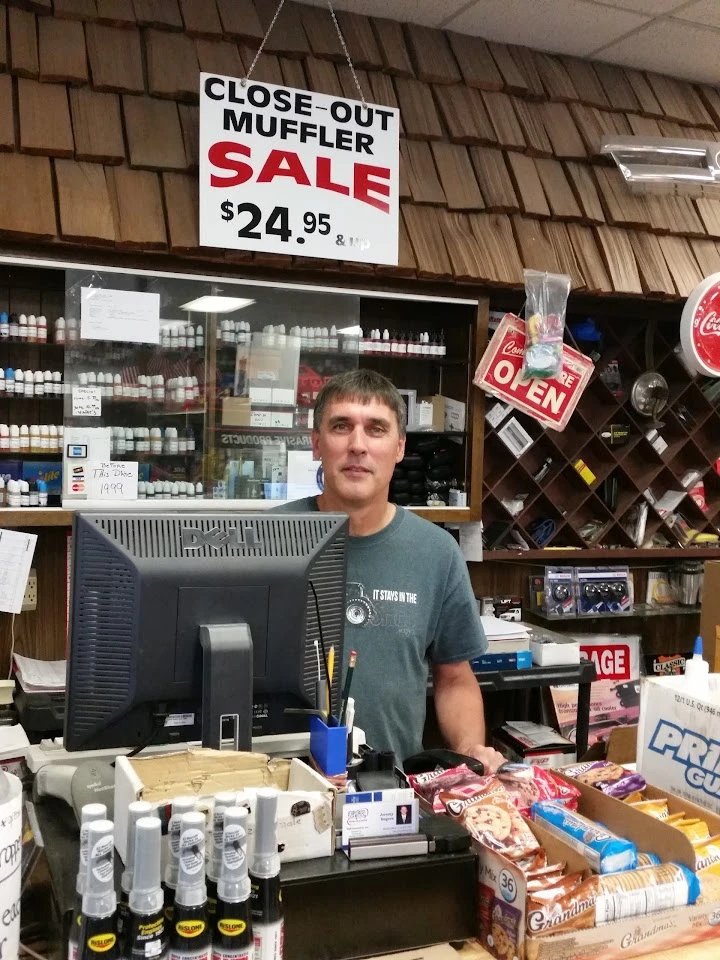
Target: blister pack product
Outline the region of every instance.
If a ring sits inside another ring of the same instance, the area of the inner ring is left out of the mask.
[[[635,869],[637,865],[637,850],[633,843],[612,833],[603,826],[581,815],[553,802],[540,802],[533,805],[531,813],[533,819],[577,850],[583,855],[596,873],[605,874]]]
[[[576,612],[576,604],[574,586],[574,575],[575,571],[573,567],[552,566],[545,568],[544,589],[544,610],[547,616],[554,617],[574,616]]]
[[[571,284],[570,276],[531,270],[524,270],[527,331],[523,362],[523,380],[557,378],[562,371],[563,353],[563,342],[567,301]]]
[[[632,612],[634,595],[631,575],[628,566],[578,567],[576,580],[577,602],[577,611],[579,616],[596,616],[600,614],[626,614]]]

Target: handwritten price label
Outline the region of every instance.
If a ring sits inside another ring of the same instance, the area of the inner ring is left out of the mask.
[[[130,461],[99,461],[91,464],[88,470],[88,500],[136,500],[138,496],[138,463]]]
[[[100,417],[102,413],[102,388],[85,386],[76,386],[72,388],[72,417]]]

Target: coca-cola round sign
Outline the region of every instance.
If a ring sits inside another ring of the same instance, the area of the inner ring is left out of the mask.
[[[681,321],[681,343],[685,359],[689,365],[699,373],[712,377],[720,377],[720,272],[705,279],[697,286],[688,299],[684,308]]]

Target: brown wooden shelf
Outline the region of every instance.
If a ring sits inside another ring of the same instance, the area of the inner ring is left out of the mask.
[[[485,561],[497,560],[526,561],[542,560],[547,563],[562,564],[566,557],[568,563],[578,560],[602,560],[606,561],[636,559],[640,560],[685,559],[720,559],[720,548],[670,548],[644,549],[630,547],[617,549],[601,548],[559,549],[532,549],[527,551],[515,550],[484,550],[483,555]]]
[[[20,509],[0,508],[0,528],[51,527],[66,527],[72,526],[74,511],[56,507],[47,508],[24,508]]]

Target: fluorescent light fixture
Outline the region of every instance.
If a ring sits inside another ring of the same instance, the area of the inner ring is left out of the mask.
[[[621,136],[608,139],[601,143],[600,152],[613,158],[628,186],[635,192],[667,193],[697,197],[717,197],[720,189],[720,149],[717,142],[637,136]]]
[[[218,313],[228,313],[240,310],[257,302],[252,299],[239,298],[226,296],[206,295],[181,305],[180,309],[193,312]]]

